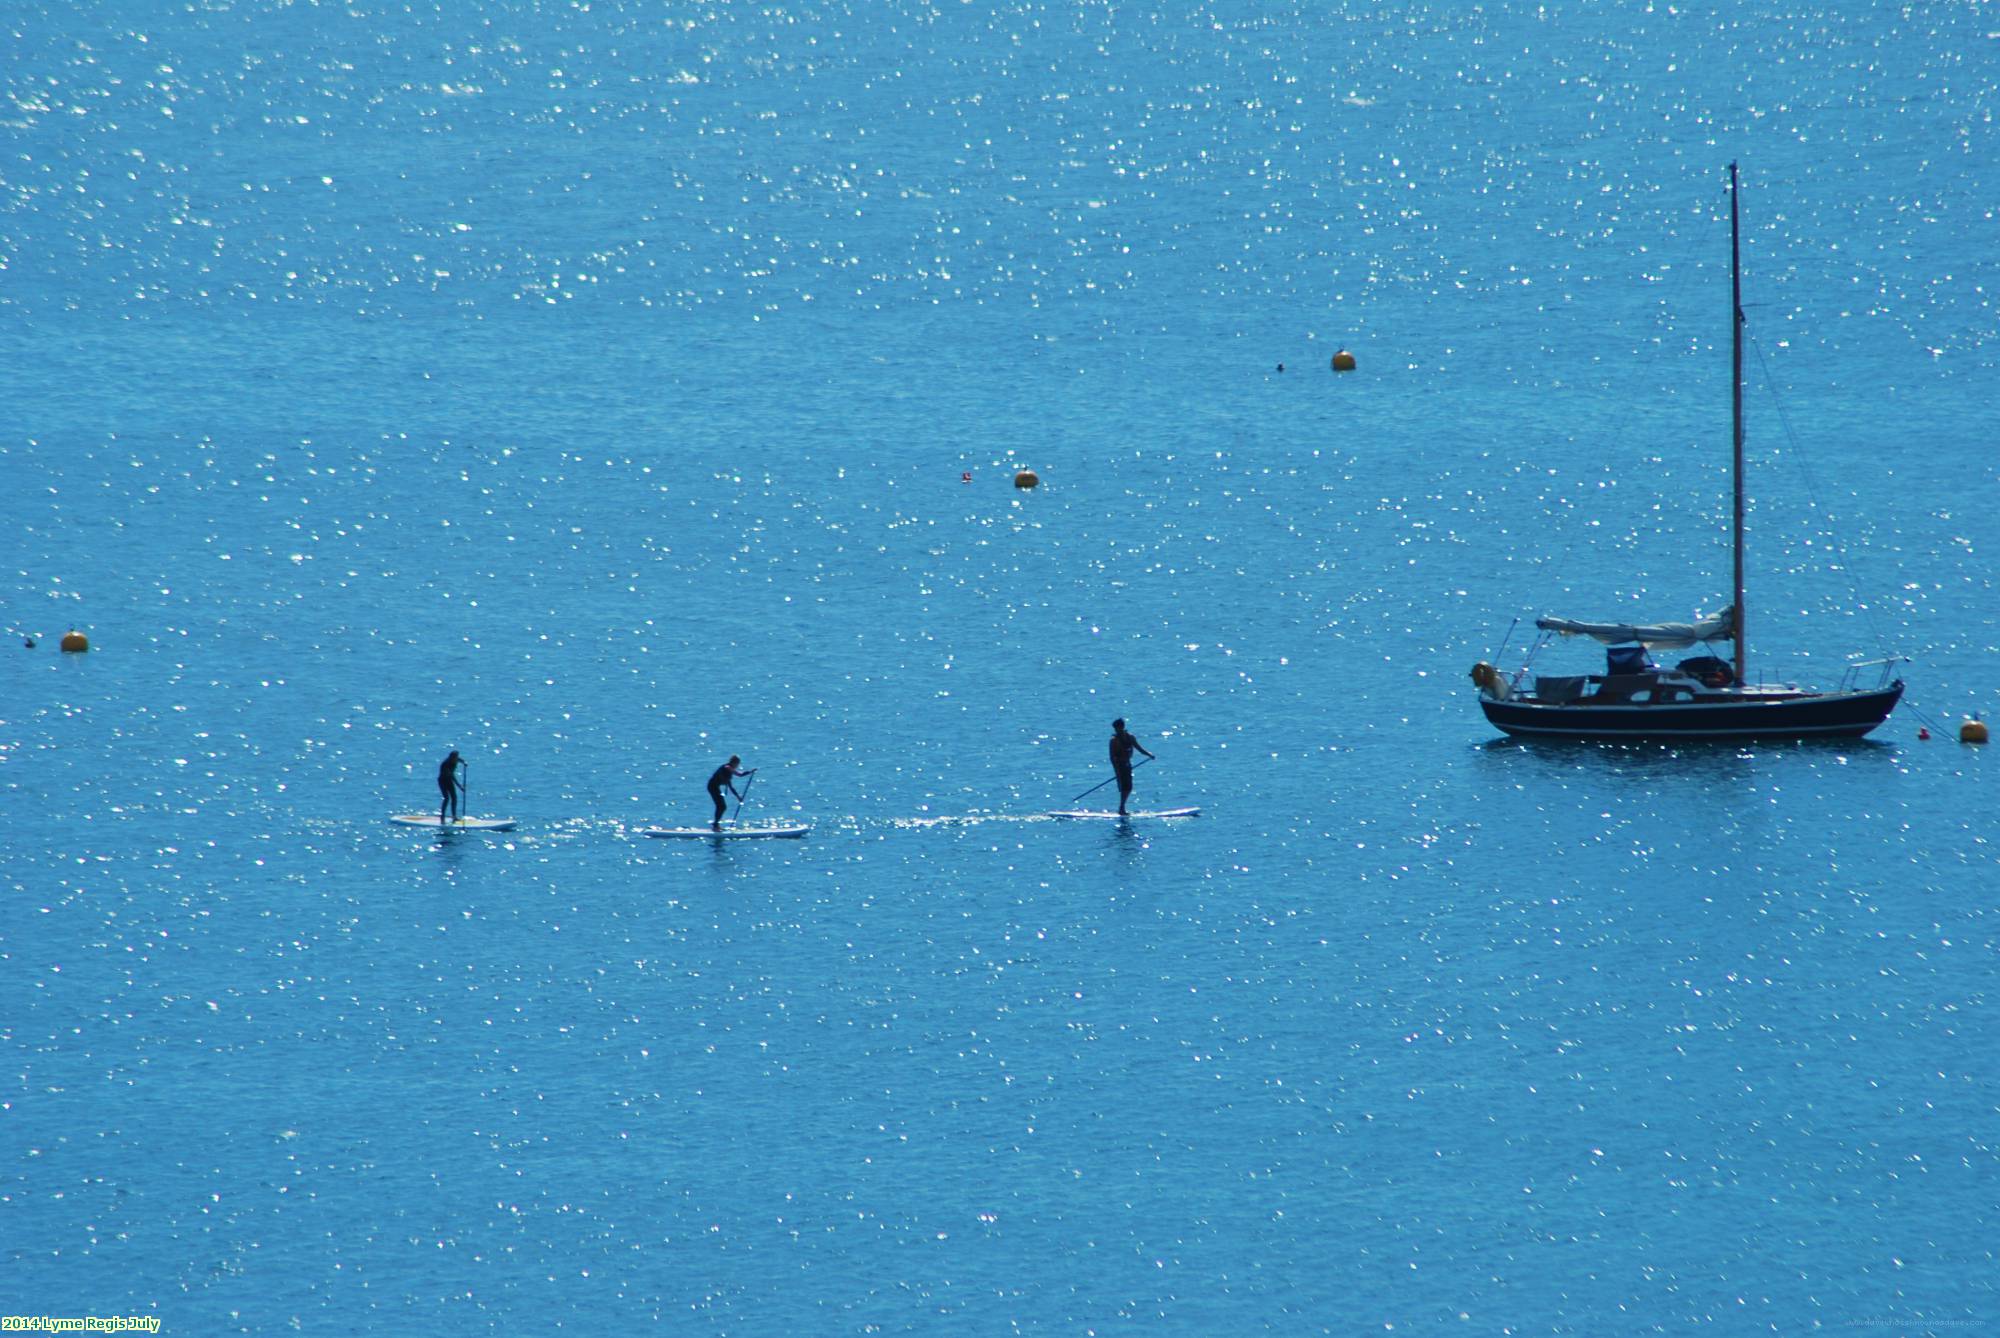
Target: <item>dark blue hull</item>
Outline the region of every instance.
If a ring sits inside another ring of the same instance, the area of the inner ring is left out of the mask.
[[[1663,704],[1590,704],[1587,700],[1564,704],[1481,698],[1481,707],[1490,723],[1510,735],[1525,737],[1593,739],[1764,739],[1823,737],[1861,737],[1883,723],[1900,699],[1904,685],[1900,681],[1875,690],[1774,698]]]

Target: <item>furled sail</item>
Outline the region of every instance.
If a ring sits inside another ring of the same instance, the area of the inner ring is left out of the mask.
[[[1726,610],[1717,614],[1698,618],[1692,622],[1636,624],[1585,622],[1550,616],[1537,618],[1537,628],[1567,635],[1586,635],[1606,644],[1634,642],[1665,649],[1680,649],[1706,641],[1731,639],[1733,631],[1731,613]]]

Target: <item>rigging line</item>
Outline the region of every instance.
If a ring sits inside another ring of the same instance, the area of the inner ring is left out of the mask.
[[[1573,523],[1560,527],[1569,531],[1563,551],[1551,570],[1558,579],[1565,579],[1569,560],[1581,535],[1581,529],[1589,527],[1582,519],[1582,506],[1580,501],[1576,507],[1567,508]],[[1560,517],[1565,509],[1558,504],[1556,511]],[[1568,599],[1568,592],[1564,593],[1564,600]],[[1544,612],[1549,607],[1544,604]]]
[[[1899,703],[1899,709],[1905,709],[1916,715],[1926,726],[1936,731],[1942,737],[1946,731],[1944,726],[1933,719],[1906,696]]]
[[[1744,325],[1748,343],[1755,353],[1767,389],[1790,448],[1787,453],[1805,484],[1807,495],[1815,511],[1827,521],[1831,530],[1835,518],[1820,500],[1816,483],[1800,441],[1778,392],[1761,344],[1753,335],[1746,318]],[[1850,607],[1859,610],[1880,654],[1889,654],[1887,641],[1876,618],[1871,604],[1862,598],[1851,568],[1843,553],[1838,566],[1848,587]]]
[[[1512,672],[1510,684],[1517,685],[1532,666],[1535,659],[1555,635],[1545,631],[1539,631],[1524,654],[1519,667]]]
[[[1815,509],[1831,521],[1832,517],[1826,510],[1818,495],[1816,482],[1782,401],[1778,395],[1776,386],[1760,343],[1749,331],[1749,323],[1746,316],[1744,324],[1749,343],[1757,356],[1759,367],[1791,449],[1789,453],[1790,459],[1799,472],[1806,487],[1808,497]]]

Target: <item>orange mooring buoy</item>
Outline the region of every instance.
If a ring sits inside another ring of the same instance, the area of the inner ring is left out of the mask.
[[[1034,471],[1027,469],[1021,469],[1014,477],[1014,484],[1017,489],[1028,490],[1036,488],[1039,484],[1039,477]]]
[[[1345,349],[1341,349],[1332,356],[1331,367],[1333,371],[1342,372],[1355,370],[1357,365],[1354,355]]]
[[[64,634],[59,643],[60,649],[65,652],[85,652],[89,650],[89,642],[87,637],[79,631],[72,629]]]

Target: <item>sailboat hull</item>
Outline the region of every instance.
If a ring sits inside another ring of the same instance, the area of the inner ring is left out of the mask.
[[[1899,681],[1884,688],[1865,691],[1667,704],[1545,704],[1529,700],[1480,698],[1487,721],[1511,736],[1548,738],[1597,739],[1733,740],[1863,736],[1882,724],[1900,699],[1904,685]]]

